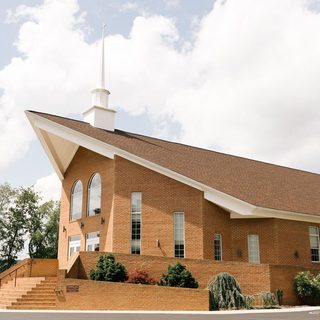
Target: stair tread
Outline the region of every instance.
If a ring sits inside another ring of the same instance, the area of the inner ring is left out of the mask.
[[[32,309],[43,310],[52,310],[56,309],[56,297],[54,291],[56,287],[57,281],[57,277],[34,277],[30,278],[26,277],[25,278],[21,278],[13,279],[9,281],[5,284],[1,286],[0,291],[0,309],[24,309],[28,310]]]

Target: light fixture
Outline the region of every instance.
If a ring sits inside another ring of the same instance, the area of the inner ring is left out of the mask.
[[[67,231],[66,227],[64,225],[62,231],[65,232]]]
[[[102,217],[101,216],[100,223],[103,224],[105,223],[105,219]]]

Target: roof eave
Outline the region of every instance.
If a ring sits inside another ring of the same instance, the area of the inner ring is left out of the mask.
[[[282,219],[320,223],[320,216],[309,214],[285,211],[260,207],[254,205],[210,187],[183,175],[152,162],[137,156],[124,150],[97,139],[91,137],[38,115],[26,110],[26,114],[57,174],[61,181],[63,180],[65,171],[59,163],[59,155],[55,155],[52,149],[40,130],[47,132],[97,153],[112,159],[116,155],[173,179],[187,185],[204,192],[204,198],[209,201],[223,208],[231,213],[231,218],[278,218]]]

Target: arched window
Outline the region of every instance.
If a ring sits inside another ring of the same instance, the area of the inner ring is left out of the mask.
[[[91,177],[90,183],[89,181],[88,196],[88,216],[93,216],[99,214],[100,214],[101,208],[101,179],[100,175],[97,173]]]
[[[82,182],[79,180],[77,180],[74,184],[72,188],[71,197],[71,205],[70,220],[73,220],[80,219],[82,215],[82,203],[83,189]]]

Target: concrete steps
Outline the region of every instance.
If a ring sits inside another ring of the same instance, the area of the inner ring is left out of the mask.
[[[29,278],[25,277],[27,278],[17,278],[16,281],[13,279],[8,282],[0,287],[0,309],[6,309],[9,307],[25,294],[30,291],[38,285],[43,281],[46,279],[43,277],[33,277]]]
[[[12,309],[35,310],[52,310],[56,309],[56,298],[55,291],[57,280],[56,278],[47,278],[43,280],[29,291],[21,296],[16,301],[11,303],[12,304],[6,308],[8,309]]]

